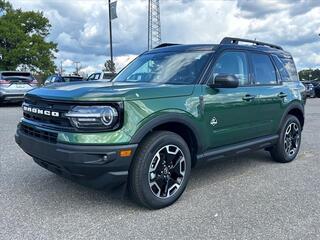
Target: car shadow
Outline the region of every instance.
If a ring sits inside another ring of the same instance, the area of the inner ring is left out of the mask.
[[[233,177],[239,176],[247,173],[265,165],[276,164],[278,163],[273,162],[269,153],[265,150],[261,150],[255,152],[245,153],[235,156],[218,159],[214,160],[204,163],[200,164],[193,169],[192,168],[191,176],[188,189],[190,190],[194,189],[215,183],[223,181],[228,178]]]
[[[105,208],[110,207],[117,209],[134,209],[147,210],[138,206],[131,201],[127,191],[126,184],[121,185],[113,188],[103,189],[96,189],[87,187],[75,182],[46,171],[41,173],[40,175],[33,174],[37,179],[33,180],[29,178],[28,191],[34,198],[38,198],[39,202],[46,203],[50,205],[50,201],[54,202],[61,201],[67,204],[67,203],[79,208],[88,207],[86,204],[92,206]],[[275,164],[271,159],[269,154],[265,151],[260,151],[234,157],[225,158],[202,164],[192,169],[191,176],[188,187],[186,191],[192,191],[210,184],[216,184],[229,178],[241,175],[260,167],[264,165]],[[37,168],[39,172],[43,169]],[[44,202],[42,199],[48,199]]]

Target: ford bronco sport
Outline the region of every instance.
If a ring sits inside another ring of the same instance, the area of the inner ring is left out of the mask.
[[[165,207],[176,201],[185,190],[190,175],[191,167],[202,161],[207,161],[253,150],[266,149],[275,161],[285,163],[294,160],[298,153],[301,141],[301,133],[304,123],[305,88],[299,80],[293,60],[290,54],[278,46],[261,42],[235,38],[224,38],[219,45],[193,45],[163,44],[150,51],[143,53],[118,74],[112,82],[87,82],[52,85],[42,88],[35,89],[27,93],[23,105],[23,117],[18,126],[15,138],[20,147],[33,158],[36,163],[53,172],[91,186],[102,187],[126,181],[130,195],[139,203],[146,207],[153,209]]]

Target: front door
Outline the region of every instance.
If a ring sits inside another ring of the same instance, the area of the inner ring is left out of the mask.
[[[203,84],[204,124],[204,126],[207,130],[206,139],[208,143],[207,149],[236,143],[254,138],[262,134],[260,131],[258,122],[256,121],[258,118],[257,114],[260,106],[256,104],[255,97],[256,92],[250,83],[248,57],[246,52],[242,51],[236,51],[228,50],[221,53],[217,60],[216,60],[212,69],[210,78],[214,79],[215,76],[219,74],[232,74],[239,78],[240,84],[238,88],[212,88]]]

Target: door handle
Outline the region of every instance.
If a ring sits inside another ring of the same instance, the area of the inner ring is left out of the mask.
[[[278,95],[278,97],[283,98],[287,97],[287,94],[283,92],[280,92]]]
[[[242,99],[246,101],[249,101],[255,99],[255,97],[257,96],[248,94],[246,95],[242,98]]]

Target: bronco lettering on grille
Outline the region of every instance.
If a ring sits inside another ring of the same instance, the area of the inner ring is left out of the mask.
[[[36,114],[49,116],[58,117],[60,116],[60,113],[55,111],[46,110],[40,109],[35,107],[23,106],[23,110],[26,112],[34,113]]]

